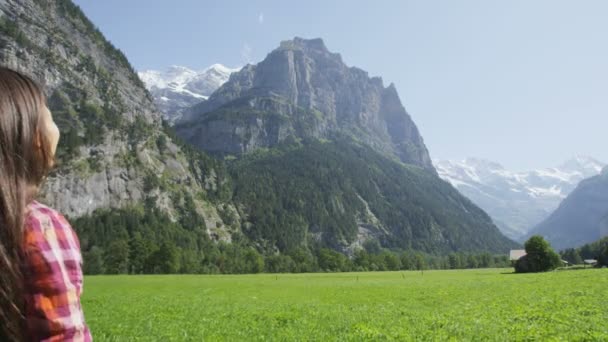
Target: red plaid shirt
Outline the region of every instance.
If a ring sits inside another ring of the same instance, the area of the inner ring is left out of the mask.
[[[92,341],[91,335],[85,323],[80,298],[82,291],[83,279],[81,266],[82,260],[78,238],[65,218],[53,209],[34,201],[27,208],[25,224],[25,256],[24,275],[27,293],[26,304],[26,315],[29,334],[34,341]]]

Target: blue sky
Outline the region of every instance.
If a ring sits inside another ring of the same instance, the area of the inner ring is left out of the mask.
[[[589,155],[608,163],[608,45],[605,40],[608,29],[608,1],[563,1],[555,0],[513,1],[465,0],[375,1],[333,0],[290,1],[112,0],[75,0],[109,40],[126,54],[136,69],[162,69],[173,64],[202,69],[216,62],[232,67],[260,61],[283,40],[298,36],[308,38],[322,37],[330,50],[341,53],[347,65],[357,66],[383,78],[386,85],[394,81],[404,105],[419,127],[433,158],[458,159],[471,156],[491,159],[516,170],[553,166],[574,155]]]

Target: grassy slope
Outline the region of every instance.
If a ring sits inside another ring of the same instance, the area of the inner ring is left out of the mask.
[[[460,340],[517,340],[528,339],[608,340],[608,329],[605,323],[608,319],[608,270],[582,270],[520,275],[509,274],[510,270],[488,269],[482,270],[413,272],[348,273],[328,274],[216,276],[99,276],[87,278],[83,303],[87,320],[97,341],[114,340],[148,340],[152,337],[161,340],[307,340],[442,340],[453,338]]]

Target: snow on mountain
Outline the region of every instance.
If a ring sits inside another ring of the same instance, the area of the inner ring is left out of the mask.
[[[517,172],[504,169],[500,164],[482,159],[470,158],[461,161],[443,160],[436,160],[434,164],[440,177],[449,182],[461,192],[486,211],[505,235],[516,240],[521,238],[538,223],[545,219],[576,186],[583,179],[599,174],[606,165],[590,157],[578,156],[563,163],[558,167],[521,172]]]
[[[152,95],[157,105],[164,115],[165,119],[171,122],[175,122],[180,117],[183,110],[205,100],[217,89],[228,80],[232,73],[239,70],[239,68],[229,68],[220,64],[215,64],[201,71],[197,71],[181,66],[171,66],[164,71],[152,70],[143,71],[138,73],[140,77]]]

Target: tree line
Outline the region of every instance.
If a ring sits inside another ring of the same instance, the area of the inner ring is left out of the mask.
[[[75,219],[72,223],[80,238],[83,253],[85,274],[172,274],[179,273],[202,274],[235,274],[269,272],[274,273],[369,271],[380,271],[506,267],[509,263],[507,256],[498,256],[487,253],[453,253],[441,256],[412,251],[398,251],[385,249],[375,240],[369,241],[349,256],[327,248],[311,248],[299,247],[283,253],[265,253],[254,246],[243,235],[234,235],[231,242],[216,242],[209,239],[203,219],[195,214],[174,222],[165,214],[150,206],[96,211],[92,214]]]
[[[594,259],[598,261],[598,266],[608,266],[608,236],[601,239],[592,243],[586,244],[578,248],[571,248],[560,251],[561,258],[569,262],[570,264],[577,265],[583,264],[583,261],[587,259]]]

